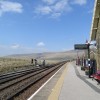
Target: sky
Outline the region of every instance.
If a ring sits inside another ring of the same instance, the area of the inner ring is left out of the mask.
[[[74,49],[74,44],[86,43],[84,42],[89,39],[89,35],[92,21],[94,2],[96,0],[0,0],[0,56],[2,56],[14,54],[22,54],[31,53],[50,52],[61,52]]]

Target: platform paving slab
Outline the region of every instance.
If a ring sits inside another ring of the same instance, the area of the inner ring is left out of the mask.
[[[59,100],[100,100],[100,86],[97,85],[96,82],[92,81],[92,79],[89,79],[88,76],[85,75],[84,72],[83,72],[79,69],[81,68],[74,65],[76,64],[70,63],[68,69],[64,82],[64,83],[59,96]]]

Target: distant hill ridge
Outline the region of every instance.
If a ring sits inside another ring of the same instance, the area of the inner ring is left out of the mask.
[[[71,51],[59,52],[50,52],[38,53],[24,54],[17,54],[6,56],[8,58],[15,58],[28,59],[34,58],[35,59],[39,59],[42,60],[40,59],[53,60],[61,60],[74,59],[77,57],[77,52],[79,56],[82,56],[84,53],[84,51],[80,51],[70,50]]]

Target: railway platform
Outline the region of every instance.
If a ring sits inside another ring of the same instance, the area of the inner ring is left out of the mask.
[[[75,63],[74,62],[70,62],[66,64],[47,82],[36,92],[27,100],[99,100],[100,98],[100,86],[99,84],[98,86],[96,81],[91,79],[86,76],[84,71],[82,71],[80,67],[75,65]]]

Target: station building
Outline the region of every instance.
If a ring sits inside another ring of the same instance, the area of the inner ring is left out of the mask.
[[[100,0],[95,0],[94,9],[93,15],[91,28],[90,35],[90,41],[95,41],[96,43],[96,48],[95,49],[96,53],[94,53],[95,58],[96,60],[97,66],[97,70],[100,70]]]

